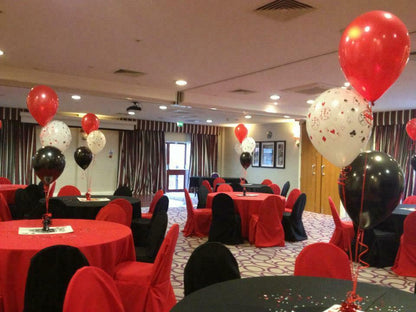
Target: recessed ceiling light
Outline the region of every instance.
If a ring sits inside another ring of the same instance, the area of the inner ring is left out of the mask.
[[[309,104],[313,104],[314,102],[314,100],[310,99],[306,101],[308,105]]]
[[[168,109],[167,108],[167,106],[163,105],[161,105],[160,104],[159,109],[164,110]]]
[[[250,115],[245,115],[246,120],[247,119],[251,119],[253,117]]]
[[[0,50],[0,56],[4,55],[4,51],[2,50]]]
[[[278,102],[273,102],[273,104],[277,106],[278,104]]]
[[[282,116],[285,118],[290,118],[290,116],[286,115]]]
[[[213,107],[209,109],[213,110],[217,110],[217,108]]]
[[[349,82],[345,82],[344,85],[346,87],[350,87],[350,83]]]
[[[175,84],[179,86],[183,86],[187,85],[187,81],[183,80],[178,80],[174,83],[177,83]]]
[[[212,121],[213,120],[209,119],[205,121],[208,123],[212,123]]]
[[[70,97],[74,100],[80,100],[81,98],[81,96],[79,95],[73,95]]]
[[[280,98],[280,96],[276,94],[274,94],[270,96],[270,99],[273,100],[279,100]]]

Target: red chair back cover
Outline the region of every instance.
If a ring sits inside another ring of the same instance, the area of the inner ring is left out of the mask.
[[[413,196],[408,196],[405,200],[404,198],[403,204],[416,204],[416,195],[411,195]]]
[[[263,185],[269,185],[274,183],[269,179],[265,179],[260,183]]]
[[[3,194],[0,193],[0,221],[8,221],[12,220],[12,218],[10,210],[7,202]]]
[[[225,183],[225,180],[223,178],[219,177],[218,177],[214,179],[213,184],[213,189],[215,193],[216,190],[216,185],[219,183]]]
[[[405,218],[403,226],[403,233],[401,237],[399,249],[396,256],[395,262],[392,269],[395,273],[399,275],[404,276],[416,277],[416,212],[412,212]]]
[[[339,216],[338,212],[334,203],[331,197],[329,195],[328,199],[331,210],[332,216],[334,221],[335,227],[333,234],[329,242],[333,244],[346,251],[350,251],[351,243],[355,235],[355,232],[353,224],[351,221],[342,221]]]
[[[338,247],[330,243],[318,242],[304,247],[295,260],[295,265],[294,276],[304,276],[323,277],[343,279],[348,280],[352,280],[350,261],[346,253]]]
[[[8,178],[4,177],[0,177],[0,184],[12,184],[12,183]]]
[[[294,204],[301,193],[301,190],[297,188],[291,190],[287,198],[285,208],[290,209],[292,209]]]
[[[197,209],[193,209],[193,204],[187,189],[184,189],[186,203],[187,215],[187,219],[183,231],[183,235],[186,237],[194,235],[201,237],[207,236],[209,232],[210,227],[212,218],[212,212],[211,208]]]
[[[61,187],[57,195],[58,196],[80,196],[81,194],[80,190],[76,187],[72,185],[66,185],[62,187]]]
[[[280,187],[276,184],[272,183],[273,184],[267,185],[274,191],[272,192],[276,195],[280,195],[281,191]]]
[[[125,211],[127,218],[126,222],[127,222],[129,227],[130,227],[132,220],[133,209],[132,205],[127,199],[123,198],[115,198],[117,199],[113,199],[110,203],[116,204],[120,206]]]
[[[127,226],[130,227],[131,223],[128,222],[128,217],[124,209],[117,204],[111,203],[111,202],[102,208],[100,210],[96,216],[96,220],[113,222],[122,224]],[[130,217],[131,219],[131,215],[130,213]]]
[[[233,192],[233,189],[231,185],[227,184],[222,184],[217,187],[217,192]]]
[[[332,215],[334,222],[336,227],[340,227],[342,223],[335,205],[331,197],[329,195],[328,199]]]
[[[202,185],[203,185],[207,188],[210,193],[214,191],[213,190],[208,180],[204,180],[202,181]]]
[[[106,312],[124,312],[122,302],[114,281],[107,273],[98,267],[90,266],[86,266],[76,271],[70,281],[66,292],[63,309],[63,312],[95,311]]]

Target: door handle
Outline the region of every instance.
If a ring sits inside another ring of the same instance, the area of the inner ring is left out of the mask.
[[[321,175],[324,176],[325,176],[325,171],[324,173],[325,165],[321,165]]]
[[[316,173],[315,168],[316,170],[316,164],[312,164],[312,175],[315,175]]]

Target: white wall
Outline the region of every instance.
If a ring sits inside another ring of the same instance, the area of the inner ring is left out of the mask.
[[[281,187],[286,181],[290,181],[291,189],[300,186],[299,178],[300,168],[300,147],[296,146],[292,131],[293,123],[288,122],[284,123],[280,123],[261,125],[250,125],[246,127],[249,129],[248,136],[253,137],[256,142],[261,141],[275,141],[286,140],[286,160],[285,169],[253,167],[250,166],[247,170],[247,179],[249,183],[260,183],[266,178],[270,179]],[[235,144],[239,143],[234,134],[234,128],[225,128],[224,135],[222,142],[223,157],[220,161],[219,168],[221,176],[228,177],[240,177],[244,176],[244,171],[240,163],[240,156],[234,149]],[[268,140],[266,132],[272,131],[272,137]]]

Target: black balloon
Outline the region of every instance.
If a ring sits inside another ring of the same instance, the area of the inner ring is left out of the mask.
[[[412,155],[411,158],[411,163],[413,170],[416,170],[416,155]]]
[[[60,176],[63,171],[65,167],[65,158],[61,151],[55,147],[51,146],[47,146],[39,149],[36,153],[32,158],[32,166],[36,174],[40,179],[44,185],[49,185],[53,182]]]
[[[374,227],[388,217],[398,204],[403,193],[404,187],[404,178],[403,173],[397,161],[387,154],[383,152],[373,151],[368,151],[359,154],[349,167],[344,168],[344,174],[341,172],[339,188],[339,193],[345,209],[355,224],[363,229],[368,229]],[[361,211],[362,194],[363,196],[363,206]],[[363,187],[364,182],[364,192],[362,192]]]
[[[93,158],[93,155],[91,151],[88,147],[84,146],[81,146],[76,149],[74,153],[74,158],[76,162],[83,170],[87,169],[91,162]]]
[[[247,152],[243,152],[240,156],[240,162],[244,169],[246,169],[251,165],[252,161],[252,157],[251,153]]]

